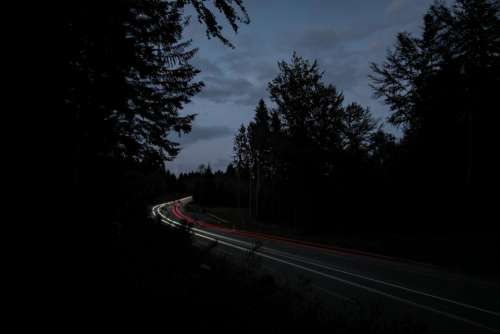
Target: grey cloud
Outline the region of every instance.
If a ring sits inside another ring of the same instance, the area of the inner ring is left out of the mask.
[[[216,103],[220,103],[237,100],[247,95],[250,91],[254,90],[253,84],[241,75],[229,77],[227,75],[228,70],[224,71],[223,68],[228,67],[228,64],[223,61],[218,61],[219,64],[216,63],[203,58],[197,58],[193,61],[193,65],[197,68],[201,70],[200,78],[206,85],[196,97],[207,99]]]
[[[324,80],[328,83],[330,83],[336,86],[342,90],[352,89],[354,87],[367,80],[367,74],[364,70],[366,69],[353,64],[347,63],[341,64],[331,64],[327,66],[328,71],[325,74]]]
[[[207,59],[201,57],[198,57],[194,58],[192,63],[194,67],[200,70],[201,70],[201,75],[205,75],[218,76],[223,75],[223,72],[221,68],[213,62],[212,62]]]
[[[245,57],[233,60],[227,63],[228,68],[235,74],[245,77],[251,77],[255,79],[260,82],[267,82],[271,80],[276,76],[278,72],[278,68],[277,63],[264,54],[257,57]]]
[[[266,62],[259,62],[255,67],[256,78],[260,80],[269,81],[276,77],[278,73],[278,67],[276,63]]]
[[[394,36],[397,32],[406,30],[408,28],[413,31],[421,21],[421,17],[415,17],[413,12],[423,12],[429,5],[428,3],[411,0],[392,0],[385,9],[386,19],[382,21],[366,22],[362,21],[358,22],[352,22],[348,29],[329,27],[315,27],[309,28],[298,35],[292,44],[293,49],[312,55],[335,52],[344,50],[351,43],[357,43],[364,40],[385,39],[385,34],[389,32],[390,36]],[[291,40],[282,36],[277,36],[275,47],[278,50],[283,51],[290,48],[290,43],[285,44],[280,41]]]
[[[317,51],[329,51],[337,47],[341,46],[342,43],[362,37],[365,37],[366,31],[363,29],[341,31],[331,28],[322,28],[320,29],[310,29],[302,33],[295,42],[295,49],[300,50],[306,50],[314,52]]]
[[[264,84],[262,87],[256,87],[251,91],[250,91],[244,96],[243,96],[235,101],[238,104],[245,106],[249,106],[253,107],[257,105],[258,101],[262,98],[264,98],[265,99],[268,94],[266,90],[267,85]]]
[[[408,2],[407,0],[391,0],[387,7],[386,8],[386,13],[390,15],[396,15],[400,14],[404,7]]]
[[[257,96],[261,95],[262,88],[257,87],[248,80],[244,78],[210,77],[203,78],[206,85],[202,92],[197,95],[197,97],[207,99],[213,102],[218,103],[231,102],[244,105],[253,104],[257,104],[258,98],[252,103],[249,102]]]
[[[225,126],[206,126],[194,125],[190,133],[173,139],[180,142],[181,146],[185,146],[193,144],[199,141],[214,139],[233,135],[234,131],[230,128]]]
[[[372,62],[379,62],[384,55],[385,45],[381,43],[370,43],[368,47],[362,50],[350,51],[340,50],[332,54],[332,56],[323,56],[319,58],[320,68],[325,69],[325,81],[333,84],[342,89],[359,89],[359,85],[368,87],[368,76],[371,71],[369,65]]]
[[[385,9],[386,14],[392,17],[406,18],[415,16],[413,15],[416,11],[420,12],[428,8],[430,4],[424,1],[404,0],[391,0]],[[443,1],[445,4],[449,4],[453,2],[453,0],[445,0]]]
[[[239,78],[232,78],[205,77],[203,80],[206,86],[198,96],[198,97],[208,99],[214,102],[219,103],[234,100],[235,97],[240,97],[253,88],[253,86],[248,80]]]

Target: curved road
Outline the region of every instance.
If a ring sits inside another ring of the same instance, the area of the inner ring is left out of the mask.
[[[448,272],[442,269],[381,256],[283,238],[271,235],[230,229],[196,220],[184,212],[183,206],[192,200],[191,196],[179,200],[154,206],[152,210],[154,215],[159,215],[166,224],[176,227],[186,223],[192,226],[192,231],[200,244],[218,242],[218,251],[235,257],[252,249],[261,258],[264,268],[280,277],[290,278],[299,277],[307,279],[319,295],[328,303],[335,304],[359,301],[363,303],[383,305],[385,314],[391,316],[409,315],[418,321],[428,325],[430,333],[500,333],[500,282],[493,283]]]

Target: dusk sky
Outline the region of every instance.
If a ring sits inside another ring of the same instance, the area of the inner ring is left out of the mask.
[[[244,0],[252,23],[242,26],[236,35],[225,25],[225,35],[235,45],[235,49],[227,48],[218,40],[206,38],[205,31],[194,16],[184,35],[185,39],[193,39],[193,47],[199,47],[199,51],[193,60],[193,64],[202,71],[197,78],[205,82],[205,87],[182,112],[198,114],[190,134],[173,138],[181,143],[182,150],[175,160],[167,163],[167,169],[176,173],[195,169],[201,164],[209,163],[214,170],[224,169],[231,160],[234,134],[242,123],[247,124],[253,118],[255,107],[260,97],[268,101],[267,83],[277,75],[277,61],[290,59],[293,51],[308,59],[317,59],[321,70],[325,72],[324,81],[338,87],[344,94],[346,103],[355,101],[371,109],[376,118],[383,121],[387,115],[388,108],[374,98],[367,77],[370,72],[369,66],[371,62],[381,62],[392,45],[398,32],[405,31],[418,34],[422,25],[422,17],[434,0]]]

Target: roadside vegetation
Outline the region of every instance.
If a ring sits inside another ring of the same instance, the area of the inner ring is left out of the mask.
[[[159,325],[180,328],[187,325],[193,329],[215,330],[224,333],[253,333],[257,332],[278,333],[319,332],[352,333],[394,333],[409,334],[426,333],[426,325],[414,321],[411,317],[387,318],[380,305],[365,305],[355,302],[333,306],[324,304],[312,290],[307,281],[284,279],[266,272],[253,252],[241,253],[241,258],[228,257],[218,251],[218,245],[210,243],[193,244],[188,230],[173,229],[157,220],[151,219],[121,231],[114,239],[115,272],[117,276],[116,283],[111,285],[107,295],[112,297],[111,309],[125,319],[124,325],[135,323],[135,320],[148,321],[142,326],[146,327]]]

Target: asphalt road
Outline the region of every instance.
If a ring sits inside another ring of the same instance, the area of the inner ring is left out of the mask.
[[[217,251],[235,257],[246,253],[253,248],[265,269],[279,277],[307,280],[318,295],[329,304],[335,306],[358,302],[367,305],[380,305],[387,317],[408,316],[428,326],[430,333],[500,333],[500,282],[490,282],[450,272],[440,268],[402,261],[395,259],[331,248],[320,245],[303,243],[288,239],[278,238],[271,235],[234,230],[196,220],[189,216],[183,209],[184,204],[190,201],[191,197],[159,205],[153,207],[153,215],[161,215],[163,222],[177,227],[181,222],[190,224],[199,244],[218,242]]]

